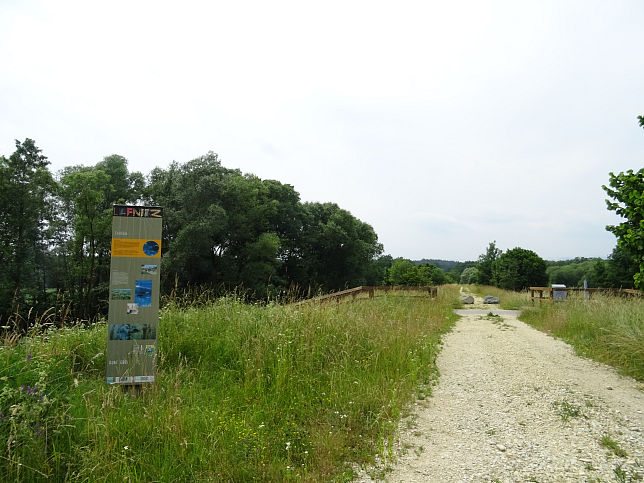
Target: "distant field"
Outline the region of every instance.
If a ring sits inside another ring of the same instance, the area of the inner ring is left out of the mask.
[[[199,308],[174,308],[171,303],[163,310],[159,336],[160,354],[158,381],[136,398],[104,383],[107,326],[102,322],[88,329],[69,328],[16,340],[7,337],[0,349],[0,439],[0,481],[34,481],[78,479],[88,481],[187,481],[198,480],[247,481],[253,478],[270,481],[347,479],[353,473],[348,462],[368,462],[378,453],[385,456],[399,417],[411,400],[428,395],[436,373],[434,365],[441,334],[450,329],[457,317],[451,311],[458,294],[456,287],[441,288],[437,301],[424,297],[379,296],[373,300],[296,306],[262,306],[245,304],[230,298],[201,303]]]

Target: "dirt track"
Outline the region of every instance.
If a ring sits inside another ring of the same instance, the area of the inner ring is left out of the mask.
[[[569,346],[518,321],[516,312],[497,310],[483,304],[478,296],[472,309],[458,312],[464,315],[447,337],[437,362],[441,377],[430,398],[416,403],[414,414],[402,423],[397,462],[384,478],[390,482],[506,481],[531,481],[548,482],[571,481],[630,481],[644,475],[644,395],[642,385],[631,379],[620,376],[611,368],[576,356]],[[361,473],[359,481],[381,479],[382,472],[371,470]],[[616,451],[601,444],[602,437],[617,444]],[[491,308],[500,317],[486,317]],[[619,449],[626,453],[618,457]]]

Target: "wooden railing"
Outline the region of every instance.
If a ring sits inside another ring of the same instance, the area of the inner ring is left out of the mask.
[[[426,292],[432,298],[437,297],[438,291],[438,286],[360,286],[354,288],[328,294],[313,298],[300,301],[295,304],[311,303],[331,301],[337,301],[351,296],[354,300],[359,295],[366,292],[370,298],[374,298],[376,291],[389,292],[395,291],[410,292]]]
[[[590,297],[596,293],[603,293],[616,296],[644,296],[644,293],[638,290],[630,289],[597,288],[560,287],[530,287],[531,300],[534,304],[534,300],[544,301],[542,300],[551,301],[556,300],[553,296],[553,292],[584,292]],[[544,293],[549,295],[548,297],[544,297]]]

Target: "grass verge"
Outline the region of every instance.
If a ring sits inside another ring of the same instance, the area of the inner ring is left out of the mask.
[[[416,394],[418,385],[427,385],[435,375],[434,363],[442,334],[450,329],[456,318],[451,309],[458,289],[441,290],[438,299],[386,297],[339,304],[291,306],[255,306],[226,298],[202,304],[199,308],[167,306],[162,313],[159,338],[158,382],[144,389],[138,398],[104,382],[106,327],[103,322],[86,329],[78,327],[31,335],[20,340],[6,339],[0,350],[0,481],[80,480],[177,481],[279,481],[297,479],[308,481],[346,480],[352,476],[350,462],[368,462],[388,445],[402,411]]]
[[[573,346],[578,354],[614,366],[623,374],[633,377],[639,381],[644,381],[644,300],[637,298],[630,299],[597,294],[587,301],[583,300],[583,295],[569,295],[567,301],[555,303],[549,302],[538,303],[532,308],[523,311],[519,319],[538,329],[560,338]]]

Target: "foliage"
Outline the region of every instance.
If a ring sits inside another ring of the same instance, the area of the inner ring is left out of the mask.
[[[44,268],[49,235],[47,226],[51,216],[49,203],[55,189],[53,179],[47,167],[49,163],[33,140],[28,138],[23,142],[16,140],[16,150],[8,159],[0,156],[0,267],[0,320],[34,306],[39,308],[46,306],[46,274]]]
[[[385,282],[389,285],[407,285],[412,286],[435,285],[440,285],[454,282],[451,278],[440,269],[434,265],[428,264],[419,265],[407,259],[402,258],[398,258],[393,261],[386,274]]]
[[[479,273],[477,267],[467,267],[462,273],[460,277],[460,284],[474,284],[478,283],[479,279]]]
[[[146,180],[139,172],[129,172],[126,159],[118,155],[108,156],[94,166],[72,166],[62,169],[56,181],[48,171],[46,159],[31,139],[16,143],[16,152],[8,159],[0,157],[0,316],[1,326],[16,325],[25,331],[30,309],[40,313],[49,308],[61,320],[77,319],[92,320],[107,313],[111,232],[111,209],[114,204],[156,204],[164,207],[162,288],[165,292],[197,286],[219,287],[223,292],[238,287],[251,299],[271,299],[288,291],[306,290],[310,293],[342,289],[351,286],[382,283],[391,258],[377,259],[383,249],[373,228],[333,203],[302,203],[293,187],[273,180],[264,180],[222,166],[216,153],[209,153],[182,165],[173,162],[168,169],[154,169]]]
[[[352,472],[349,461],[365,462],[390,444],[402,412],[419,391],[428,391],[436,374],[434,363],[441,335],[451,328],[456,318],[450,307],[457,291],[448,287],[440,290],[438,300],[389,296],[341,304],[286,306],[245,304],[230,297],[203,303],[202,308],[165,306],[160,324],[158,382],[145,388],[138,398],[103,382],[106,324],[49,331],[43,336],[24,337],[17,343],[8,340],[0,349],[0,376],[3,380],[0,412],[0,480],[5,481],[212,481],[286,480],[327,481],[346,479]]]
[[[478,262],[476,265],[478,272],[478,283],[485,285],[493,285],[493,265],[502,253],[502,251],[496,247],[496,241],[492,241],[488,246],[485,253],[479,256]]]
[[[216,153],[210,153],[182,165],[173,163],[168,170],[154,169],[150,175],[146,196],[151,202],[164,206],[164,255],[162,275],[166,291],[173,286],[204,285],[242,286],[256,298],[270,296],[296,286],[330,290],[365,284],[368,275],[374,277],[372,261],[383,251],[373,228],[333,203],[300,203],[299,195],[292,187],[273,180],[265,180],[223,167]]]
[[[618,225],[610,225],[605,228],[617,237],[618,245],[627,252],[632,254],[639,267],[638,273],[634,275],[635,287],[644,287],[644,167],[636,172],[629,170],[618,174],[610,173],[609,186],[601,186],[612,200],[606,200],[607,208],[626,220]]]
[[[58,269],[57,276],[51,280],[50,284],[57,289],[71,296],[74,303],[74,314],[85,319],[93,318],[107,310],[111,233],[111,221],[112,206],[115,204],[136,202],[140,197],[143,186],[143,177],[139,172],[129,173],[127,166],[127,160],[121,156],[113,155],[105,158],[94,167],[74,166],[65,168],[60,174],[59,191],[59,218],[54,226],[58,231],[58,242],[53,250]]]
[[[569,287],[582,287],[585,279],[590,287],[619,288],[634,288],[633,275],[639,270],[632,255],[623,248],[616,246],[609,257],[605,260],[598,258],[578,258],[558,262],[548,261],[546,270],[550,284],[554,283],[563,284]]]
[[[496,285],[501,288],[511,290],[522,290],[532,286],[543,286],[547,283],[546,265],[545,261],[538,256],[535,252],[517,247],[502,254],[495,260],[492,266],[493,279]]]

